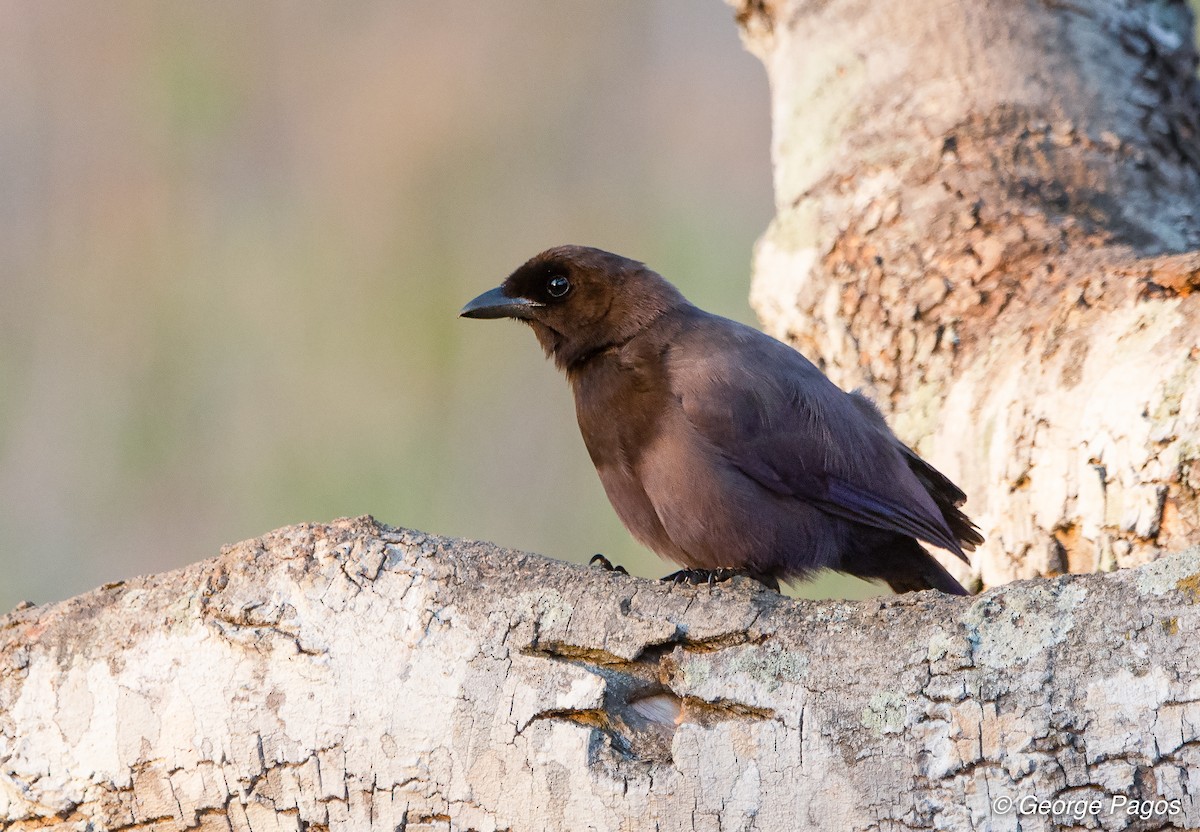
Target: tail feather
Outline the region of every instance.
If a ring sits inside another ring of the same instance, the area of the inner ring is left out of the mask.
[[[898,538],[854,558],[854,563],[843,566],[843,570],[862,578],[884,580],[895,593],[901,593],[934,589],[947,594],[966,596],[971,594],[922,546],[911,538]]]
[[[924,460],[909,448],[900,443],[910,469],[922,484],[939,509],[948,527],[966,551],[972,551],[984,540],[977,527],[959,508],[966,500],[966,494],[944,475]]]

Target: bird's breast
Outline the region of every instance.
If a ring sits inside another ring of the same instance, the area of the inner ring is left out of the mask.
[[[666,379],[659,371],[662,366],[639,362],[620,361],[620,356],[613,355],[599,360],[592,366],[572,379],[577,418],[584,442],[595,465],[633,470],[644,452],[662,430],[668,409],[674,401]]]
[[[660,554],[678,560],[679,554],[667,535],[645,490],[641,475],[643,458],[654,445],[669,418],[669,408],[677,405],[664,379],[658,375],[654,366],[619,360],[607,357],[571,379],[580,431],[606,493],[618,516],[637,539]]]

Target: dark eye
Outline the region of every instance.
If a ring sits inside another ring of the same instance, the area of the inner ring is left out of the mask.
[[[566,295],[570,288],[570,282],[566,277],[559,275],[550,278],[546,285],[546,289],[549,295],[554,298],[560,298]]]

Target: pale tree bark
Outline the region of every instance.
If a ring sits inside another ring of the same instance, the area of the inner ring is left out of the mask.
[[[772,92],[777,217],[758,245],[752,299],[769,332],[793,343],[846,388],[861,386],[877,400],[900,435],[965,488],[987,541],[972,566],[986,586],[1037,574],[1091,571],[1141,563],[1200,541],[1200,252],[1200,123],[1192,20],[1183,0],[1018,0],[1014,2],[757,0],[735,3],[746,43],[766,64]]]
[[[793,601],[743,579],[716,589],[673,586],[359,520],[286,528],[181,571],[110,586],[58,605],[24,608],[0,620],[0,829],[11,830],[749,830],[1050,829],[1072,824],[1068,817],[998,811],[1005,799],[1101,801],[1076,827],[1142,830],[1200,826],[1200,549],[1109,575],[1070,576],[1011,585],[974,599],[925,593],[853,603]]]
[[[0,620],[0,829],[9,830],[662,830],[1155,829],[1200,827],[1200,547],[1109,575],[1075,575],[1003,586],[974,599],[921,594],[853,603],[792,601],[744,580],[715,588],[674,587],[360,520],[286,528],[182,571],[103,588],[59,605],[23,608]],[[1180,4],[1103,1],[988,3],[890,2],[741,2],[746,39],[768,66],[774,99],[777,220],[758,247],[754,299],[772,331],[795,342],[845,386],[867,385],[904,436],[965,486],[990,542],[975,561],[989,585],[1027,574],[1135,564],[1200,538],[1200,403],[1197,234],[1198,169],[1194,61]]]

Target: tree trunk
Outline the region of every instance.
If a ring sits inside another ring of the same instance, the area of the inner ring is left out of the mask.
[[[988,536],[972,567],[987,586],[1022,577],[1134,565],[1200,541],[1200,252],[1185,253],[1200,244],[1200,112],[1190,14],[1182,0],[1030,0],[1011,2],[757,0],[735,3],[746,42],[767,66],[772,89],[777,217],[758,245],[752,300],[770,332],[796,345],[844,387],[863,386],[888,414],[898,433],[967,490],[967,509]]]
[[[113,586],[50,607],[22,609],[0,621],[0,830],[217,830],[770,830],[1049,829],[1078,813],[1091,829],[1152,829],[1200,824],[1200,549],[1112,575],[1071,576],[1004,587],[976,600],[925,593],[853,603],[792,601],[743,579],[714,589],[674,586],[387,527],[364,518],[283,529],[184,570]],[[1084,801],[1040,812],[1029,800]]]

